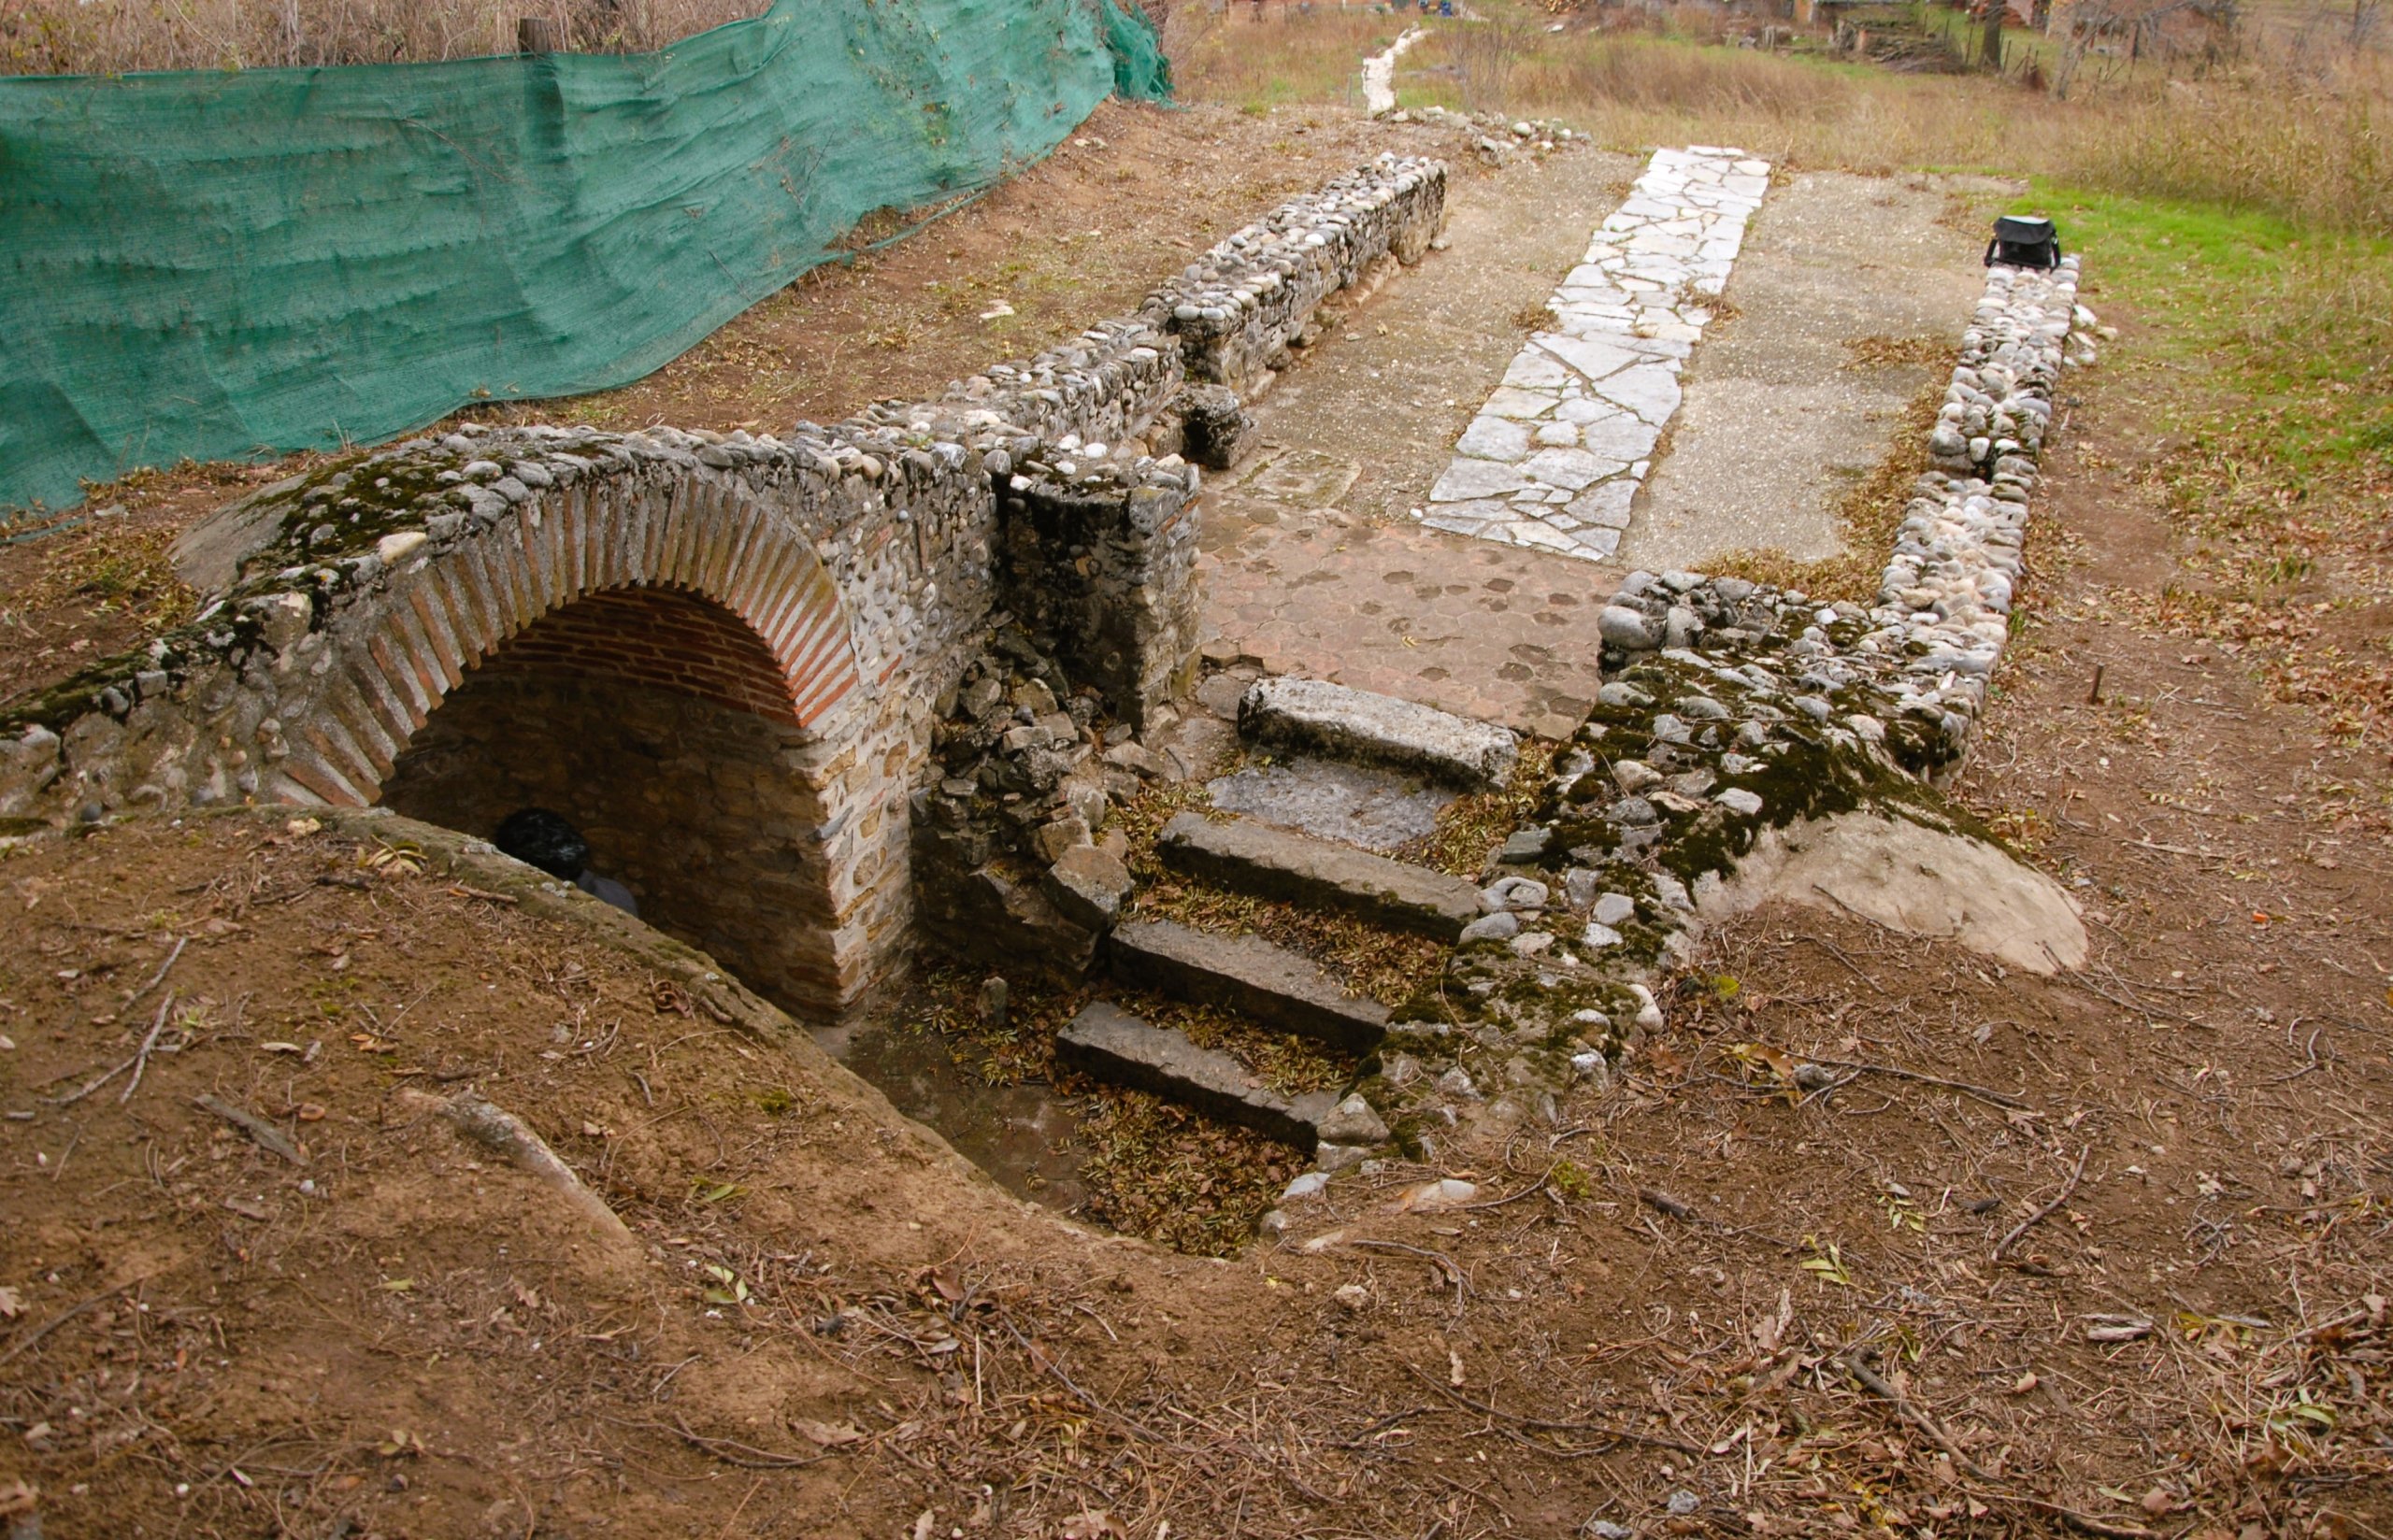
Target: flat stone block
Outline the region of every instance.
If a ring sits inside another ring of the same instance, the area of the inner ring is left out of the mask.
[[[1134,883],[1122,861],[1094,845],[1082,844],[1066,850],[1052,865],[1041,882],[1047,897],[1066,918],[1084,929],[1100,934],[1112,925]]]
[[[1374,1001],[1352,997],[1312,961],[1254,935],[1226,936],[1199,932],[1168,920],[1130,923],[1114,930],[1107,953],[1110,971],[1118,978],[1184,1000],[1218,1005],[1358,1054],[1373,1050],[1384,1036],[1389,1012]]]
[[[1573,492],[1626,468],[1626,461],[1608,461],[1583,449],[1572,448],[1549,448],[1540,451],[1521,463],[1521,472],[1537,481]]]
[[[1215,822],[1196,812],[1176,816],[1162,832],[1156,851],[1167,863],[1196,877],[1237,891],[1339,909],[1388,927],[1452,942],[1478,914],[1478,889],[1469,882],[1425,868],[1243,820]]]
[[[1459,460],[1450,464],[1429,493],[1432,503],[1453,503],[1506,495],[1526,485],[1520,472],[1512,466],[1483,460]]]
[[[1272,1091],[1254,1074],[1226,1054],[1195,1046],[1182,1032],[1154,1026],[1107,1002],[1095,1002],[1085,1007],[1057,1034],[1056,1054],[1068,1066],[1094,1077],[1165,1095],[1227,1121],[1237,1122],[1309,1151],[1318,1143],[1315,1123],[1290,1100]]]
[[[1579,545],[1571,535],[1541,520],[1524,520],[1515,521],[1509,530],[1512,543],[1526,547],[1551,550],[1560,554],[1577,556],[1580,552]]]
[[[1251,764],[1207,783],[1213,807],[1383,853],[1434,832],[1437,816],[1457,795],[1452,789],[1428,784],[1413,774],[1293,754],[1268,764]],[[1462,531],[1476,534],[1481,526],[1471,523]],[[1435,518],[1426,521],[1443,528]]]
[[[1529,431],[1521,424],[1502,417],[1483,415],[1473,421],[1457,441],[1456,451],[1459,455],[1479,459],[1510,463],[1518,461],[1527,454],[1529,448]]]
[[[1501,787],[1518,758],[1517,741],[1508,730],[1410,702],[1319,680],[1280,677],[1256,681],[1240,700],[1239,732],[1254,741],[1309,749],[1332,757],[1419,773],[1442,782],[1469,789],[1491,790]]]
[[[1627,528],[1638,484],[1634,479],[1625,478],[1590,488],[1574,497],[1569,507],[1572,515],[1585,522],[1617,531]]]
[[[1570,378],[1570,372],[1553,356],[1531,349],[1526,349],[1514,358],[1501,382],[1507,386],[1530,389],[1558,387]]]
[[[1639,362],[1641,354],[1608,342],[1541,332],[1534,339],[1540,348],[1553,354],[1588,380],[1599,380]]]
[[[1610,460],[1632,463],[1648,458],[1658,441],[1658,428],[1627,412],[1606,405],[1612,414],[1582,426],[1582,446],[1589,452]]]
[[[1645,422],[1658,428],[1678,409],[1682,392],[1675,373],[1661,364],[1644,364],[1599,381],[1598,391],[1606,398],[1632,411]]]
[[[1482,409],[1483,414],[1512,419],[1537,419],[1553,412],[1559,399],[1551,392],[1526,390],[1507,385],[1497,387]]]

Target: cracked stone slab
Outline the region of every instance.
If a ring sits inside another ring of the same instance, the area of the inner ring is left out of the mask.
[[[1108,1002],[1092,1002],[1057,1034],[1056,1053],[1068,1065],[1092,1077],[1173,1098],[1226,1121],[1237,1122],[1310,1152],[1316,1145],[1318,1121],[1334,1110],[1334,1100],[1324,1093],[1294,1100],[1272,1091],[1255,1074],[1226,1054],[1198,1047],[1179,1031],[1153,1025]]]
[[[1239,715],[1239,733],[1254,742],[1306,749],[1330,757],[1411,772],[1467,790],[1485,791],[1502,788],[1518,758],[1518,741],[1509,730],[1403,700],[1317,679],[1285,677],[1258,679],[1241,698]]]
[[[1215,885],[1251,893],[1342,910],[1383,926],[1453,942],[1480,913],[1477,886],[1429,869],[1242,819],[1215,822],[1197,813],[1182,813],[1166,824],[1155,848],[1166,863]]]
[[[1425,783],[1419,777],[1378,768],[1295,754],[1267,764],[1249,764],[1208,783],[1213,807],[1383,853],[1434,833],[1438,814],[1454,800],[1455,791]]]
[[[1442,475],[1429,495],[1432,503],[1454,503],[1504,495],[1519,490],[1527,483],[1517,468],[1488,460],[1458,459]]]
[[[1555,326],[1527,337],[1494,392],[1455,445],[1455,457],[1413,517],[1431,528],[1595,562],[1613,557],[1661,434],[1682,405],[1679,373],[1713,313],[1708,299],[1723,292],[1749,219],[1769,189],[1770,165],[1733,149],[1692,146],[1656,150],[1626,199],[1606,217],[1549,301]],[[1511,498],[1503,518],[1451,506]]]

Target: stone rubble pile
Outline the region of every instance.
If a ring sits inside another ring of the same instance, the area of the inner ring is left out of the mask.
[[[936,702],[932,757],[938,777],[913,796],[912,816],[917,912],[928,939],[946,951],[1012,969],[1076,977],[1087,968],[1133,887],[1120,833],[1100,834],[1111,806],[1136,797],[1143,780],[1164,773],[1166,763],[1114,727],[1098,690],[1074,686],[1061,664],[1009,618],[957,685]]]
[[[1460,112],[1434,105],[1424,108],[1397,110],[1386,115],[1393,123],[1414,123],[1458,130],[1475,135],[1474,149],[1489,164],[1499,168],[1510,164],[1517,154],[1526,151],[1539,159],[1560,149],[1591,143],[1587,135],[1555,121],[1540,119],[1510,119],[1490,111]]]
[[[1552,324],[1533,334],[1456,445],[1456,456],[1414,515],[1431,528],[1592,560],[1608,559],[1616,549],[1665,427],[1680,405],[1679,373],[1712,316],[1742,240],[1745,224],[1768,190],[1770,165],[1730,149],[1658,150],[1630,195],[1596,234],[1582,264],[1569,274],[1549,303]]]

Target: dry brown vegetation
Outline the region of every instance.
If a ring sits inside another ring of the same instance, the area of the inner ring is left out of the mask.
[[[1610,145],[1635,147],[1706,135],[1791,164],[1884,173],[1924,166],[1985,168],[2061,178],[2114,192],[2209,202],[2339,229],[2393,231],[2393,159],[2387,152],[2393,63],[2373,50],[2302,57],[2258,46],[2234,63],[2194,75],[2145,74],[2065,102],[2000,78],[1904,76],[1811,58],[1631,34],[1535,35],[1510,73],[1509,110],[1557,115]],[[1442,34],[1407,52],[1398,70],[1399,100],[1462,105],[1456,48]]]
[[[1164,41],[1184,95],[1238,105],[1253,113],[1287,104],[1361,103],[1358,71],[1361,59],[1386,47],[1405,29],[1402,18],[1356,11],[1323,10],[1311,15],[1292,14],[1284,7],[1266,7],[1259,21],[1251,6],[1233,6],[1218,15],[1200,3],[1175,6],[1164,25]]]
[[[515,52],[519,18],[546,19],[564,46],[590,52],[648,51],[697,32],[764,11],[769,0],[9,0],[0,7],[0,74],[108,74],[167,69],[242,69],[449,59]]]

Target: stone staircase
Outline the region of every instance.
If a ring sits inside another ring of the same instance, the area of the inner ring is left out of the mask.
[[[1155,845],[1160,861],[1191,881],[1214,890],[1345,914],[1391,934],[1454,943],[1483,912],[1481,890],[1469,880],[1257,818],[1186,812],[1168,822]],[[1386,1035],[1390,1011],[1375,1001],[1355,997],[1314,960],[1260,935],[1215,934],[1168,919],[1128,919],[1111,929],[1098,958],[1105,974],[1127,989],[1207,1006],[1318,1042],[1363,1070]],[[1231,1054],[1197,1046],[1179,1030],[1150,1023],[1109,1000],[1085,1007],[1058,1035],[1056,1055],[1068,1066],[1096,1078],[1154,1092],[1313,1152],[1325,1168],[1345,1164],[1389,1139],[1389,1130],[1366,1099],[1351,1092],[1282,1096]],[[1310,763],[1368,767],[1477,791],[1503,785],[1518,753],[1510,733],[1406,703],[1310,680],[1265,679],[1247,689],[1238,706],[1238,730],[1251,743],[1297,749]]]

